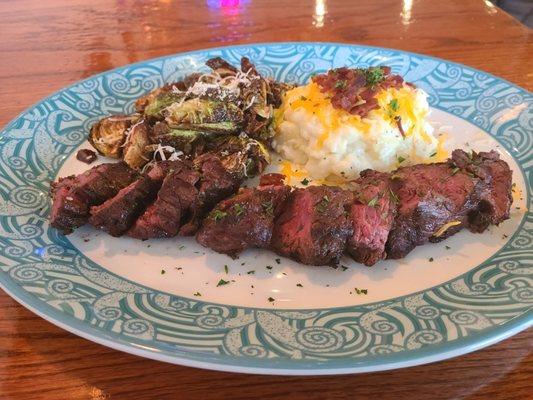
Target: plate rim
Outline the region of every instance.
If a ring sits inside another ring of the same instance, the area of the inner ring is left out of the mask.
[[[276,361],[271,367],[259,366],[242,366],[251,360],[263,365],[268,364],[264,358],[260,360],[226,355],[216,355],[197,353],[203,358],[222,358],[217,362],[197,361],[178,355],[174,347],[172,352],[146,345],[140,340],[111,332],[106,332],[72,316],[56,309],[16,284],[10,279],[0,279],[0,287],[17,302],[44,319],[60,327],[77,335],[112,348],[148,358],[190,366],[225,371],[271,374],[332,374],[376,371],[418,365],[446,359],[485,347],[515,334],[533,325],[533,314],[531,308],[519,316],[504,323],[454,341],[435,344],[424,348],[407,351],[394,355],[399,361],[391,361],[391,355],[372,357],[363,357],[360,362],[357,358],[346,358],[338,360],[328,360],[324,368],[317,368],[314,363],[304,369],[301,365],[294,368],[276,368]],[[387,50],[392,52],[422,57],[484,74],[529,94],[528,90],[495,75],[463,64],[435,57],[429,55],[384,47],[338,42],[317,42],[265,42],[211,47],[164,55],[127,64],[90,76],[61,88],[24,109],[1,130],[4,134],[29,110],[76,86],[125,68],[134,68],[150,62],[162,61],[173,57],[200,54],[210,51],[267,46],[311,45],[341,46],[379,50]],[[236,306],[243,309],[277,311],[292,310],[325,310],[345,308],[349,306],[302,309],[265,308]],[[448,283],[448,281],[423,290],[386,300],[391,301],[414,295]],[[512,237],[518,232],[525,222],[527,213],[522,218]],[[517,163],[521,174],[527,183],[527,177],[521,164]],[[137,286],[152,289],[144,285],[134,282]],[[195,351],[186,349],[185,353],[190,354]],[[222,303],[206,302],[210,304],[227,305]],[[526,191],[526,198],[529,203],[529,193]],[[281,359],[281,363],[286,363],[287,359]],[[483,262],[491,260],[494,254]],[[121,276],[121,279],[133,282]],[[384,302],[380,301],[365,305]],[[236,360],[235,365],[230,360]],[[42,311],[42,307],[49,310]]]

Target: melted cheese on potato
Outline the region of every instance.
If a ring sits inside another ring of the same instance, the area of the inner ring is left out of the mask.
[[[401,166],[424,162],[434,162],[446,158],[447,154],[442,145],[433,135],[433,129],[427,121],[429,110],[426,93],[422,90],[405,85],[398,89],[390,88],[377,93],[379,108],[371,111],[364,118],[333,107],[327,94],[323,93],[317,84],[311,83],[291,90],[285,94],[282,105],[276,114],[277,133],[273,141],[273,147],[281,156],[294,165],[293,170],[306,171],[310,178],[317,179],[349,180],[357,177],[360,171],[370,168],[382,171],[389,171]],[[405,137],[397,126],[400,119]]]

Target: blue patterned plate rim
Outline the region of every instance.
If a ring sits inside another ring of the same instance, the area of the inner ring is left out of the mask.
[[[147,357],[180,364],[214,369],[240,372],[297,374],[324,373],[328,374],[382,370],[420,364],[444,359],[476,350],[501,340],[531,326],[533,322],[533,315],[530,308],[502,323],[455,340],[383,355],[372,355],[361,358],[345,357],[333,357],[328,359],[298,358],[294,359],[285,357],[264,359],[226,354],[211,354],[153,340],[152,344],[144,340],[96,327],[58,310],[25,290],[4,272],[0,276],[0,286],[20,303],[42,317],[63,328],[86,338],[111,347]],[[275,48],[293,46],[345,48],[361,51],[385,51],[397,55],[407,55],[450,65],[491,78],[497,83],[502,83],[515,89],[531,103],[530,95],[526,90],[493,75],[456,63],[425,55],[387,48],[338,43],[316,42],[275,42],[226,46],[186,52],[160,57],[131,64],[98,74],[74,83],[43,99],[18,115],[3,131],[0,139],[29,111],[43,104],[54,97],[61,95],[78,86],[113,73],[179,57],[234,49]],[[380,303],[393,303],[445,286],[461,277],[456,277],[437,286],[404,296],[380,302],[365,304],[358,308],[373,306]],[[229,306],[233,308],[253,312],[261,311],[274,313],[283,309],[246,308]],[[531,214],[529,210],[524,216],[509,243],[522,228]],[[522,163],[515,158],[527,185],[528,179]],[[328,311],[351,310],[355,307],[347,307],[327,308]],[[528,206],[531,201],[531,185],[526,194]],[[218,306],[214,303],[205,303],[194,300],[194,303]],[[483,263],[493,260],[503,248]],[[291,311],[307,312],[316,310],[302,310]],[[504,145],[496,136],[490,135]],[[469,118],[459,117],[474,123]],[[431,107],[440,108],[437,104]],[[153,292],[151,288],[143,287]],[[61,163],[55,171],[59,170]],[[114,275],[122,280],[127,280]]]

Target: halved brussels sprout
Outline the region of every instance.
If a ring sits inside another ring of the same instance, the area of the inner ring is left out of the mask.
[[[162,87],[160,92],[152,96],[150,94],[146,97],[151,96],[145,100],[144,113],[146,116],[161,119],[164,117],[163,112],[168,107],[174,103],[179,103],[182,99],[184,95],[181,93],[165,90],[163,92]]]
[[[150,161],[152,152],[149,147],[152,142],[150,136],[149,126],[144,120],[132,126],[132,127],[128,134],[123,151],[123,159],[132,169],[140,169]]]
[[[126,133],[128,130],[139,118],[138,113],[131,116],[121,115],[116,115],[104,118],[99,121],[92,126],[90,132],[88,139],[92,146],[102,155],[113,158],[120,158],[122,154],[122,145],[124,144],[126,137]]]
[[[225,123],[232,123],[224,127],[223,125],[216,127],[214,124],[215,129],[227,131],[229,128],[232,131],[237,130],[243,119],[243,114],[241,109],[233,103],[229,102],[225,103],[220,101],[198,98],[194,98],[183,102],[170,105],[165,111],[166,121],[170,126],[178,126],[182,124],[193,125],[200,124],[198,125]]]

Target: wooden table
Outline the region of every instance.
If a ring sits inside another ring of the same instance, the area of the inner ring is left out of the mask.
[[[125,64],[175,52],[238,43],[281,41],[326,41],[356,43],[389,47],[429,54],[466,64],[500,76],[529,90],[533,88],[533,45],[532,32],[484,0],[323,1],[283,0],[269,1],[245,0],[161,1],[0,0],[0,127],[32,103],[66,85],[93,74]],[[495,346],[445,362],[401,370],[359,375],[326,377],[274,377],[232,374],[198,370],[146,360],[102,347],[61,330],[30,313],[5,294],[0,293],[0,399],[179,399],[183,398],[214,399],[274,399],[290,397],[294,399],[364,398],[395,399],[527,399],[533,391],[533,332],[524,332]]]

